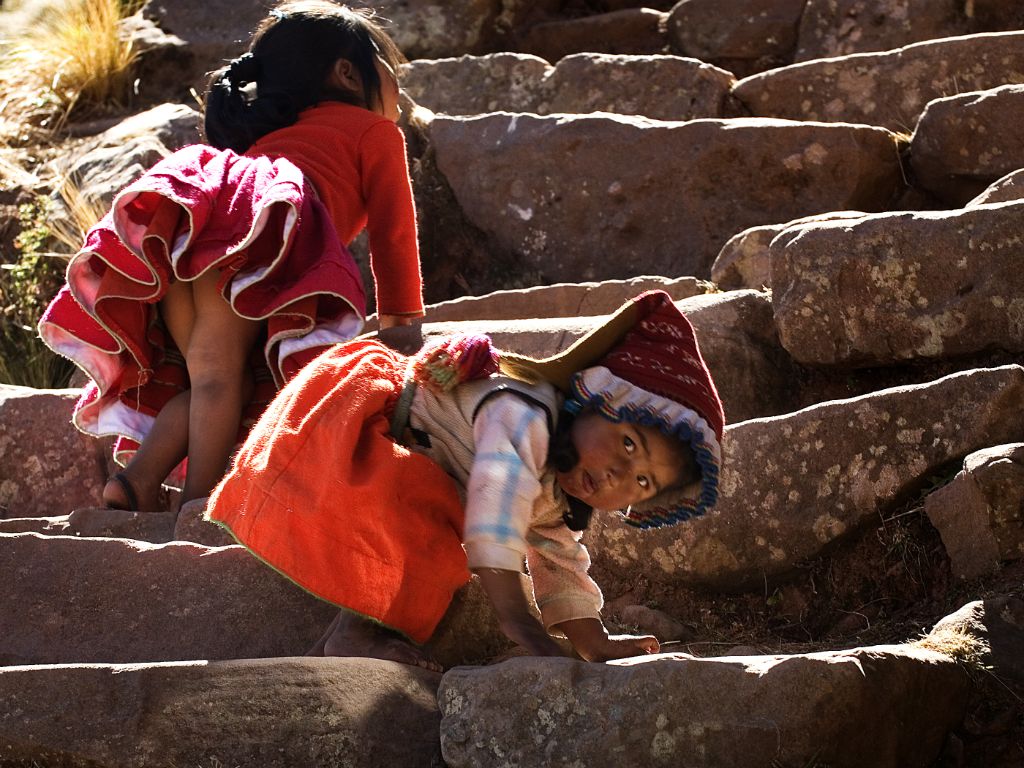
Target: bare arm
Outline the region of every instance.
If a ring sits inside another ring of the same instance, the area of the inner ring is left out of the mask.
[[[536,618],[530,613],[526,596],[523,591],[520,574],[516,571],[488,568],[474,569],[481,580],[482,584],[496,611],[499,621],[499,625],[504,634],[514,642],[523,647],[532,655],[541,656],[564,656],[562,649],[550,636]]]

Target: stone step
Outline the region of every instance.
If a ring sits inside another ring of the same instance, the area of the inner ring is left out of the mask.
[[[628,591],[630,581],[639,571],[655,583],[672,587],[692,585],[724,589],[752,587],[788,574],[796,564],[814,558],[922,486],[928,477],[982,448],[1024,440],[1024,367],[1015,365],[957,373],[927,384],[894,388],[855,398],[825,403],[785,415],[733,424],[726,431],[718,506],[707,515],[675,527],[642,531],[627,526],[610,516],[597,516],[584,536],[600,583],[612,594]]]
[[[79,432],[70,422],[72,407],[81,394],[78,389],[44,390],[0,384],[0,517],[37,517],[65,513],[78,506],[94,506],[99,501],[102,488],[111,467],[109,439],[98,440]]]
[[[833,768],[926,768],[939,754],[947,731],[959,722],[967,705],[968,675],[954,660],[935,652],[898,644],[792,656],[725,657],[700,659],[677,653],[598,664],[559,659],[519,658],[492,667],[455,669],[444,675],[438,694],[441,710],[441,747],[448,768],[492,768],[496,765],[599,765],[698,766],[702,768],[751,768],[770,765],[827,765]]]
[[[453,669],[443,676],[417,668],[378,660],[289,658],[250,660],[0,667],[0,696],[8,705],[0,715],[0,760],[5,764],[119,766],[184,765],[349,766],[450,766],[626,764],[751,768],[768,764],[911,768],[933,764],[947,733],[962,718],[972,683],[964,664],[987,668],[1012,690],[1023,681],[1024,602],[1010,596],[970,603],[938,622],[929,634],[912,643],[800,654],[698,658],[675,652],[593,665],[566,659],[522,658],[487,667]],[[393,723],[401,723],[401,738],[395,738]]]
[[[4,599],[0,604],[0,666],[75,663],[141,663],[163,661],[244,659],[302,655],[312,647],[337,613],[337,609],[307,593],[238,546],[212,548],[181,542],[158,545],[124,539],[0,533],[0,578],[4,585]],[[498,628],[489,602],[475,578],[459,592],[427,650],[444,666],[482,662],[508,651],[511,645]]]
[[[874,125],[909,134],[913,133],[917,120],[929,102],[952,94],[987,89],[1024,80],[1024,30],[1013,32],[969,35],[917,43],[885,52],[854,54],[837,58],[819,59],[783,67],[748,77],[736,83],[732,93],[753,115],[788,119]]]
[[[554,67],[541,58],[524,54],[500,53],[483,56],[414,61],[403,68],[402,89],[415,103],[434,112],[450,115],[475,115],[493,112],[528,112],[543,115],[562,113],[582,114],[600,112],[647,116],[654,119],[679,121],[737,116],[728,96],[735,79],[732,74],[695,59],[668,55],[637,56],[584,53],[564,57]]]
[[[374,767],[386,765],[433,768],[441,765],[436,690],[441,675],[411,666],[368,659],[283,658],[262,660],[202,661],[124,665],[55,665],[0,668],[0,699],[6,703],[0,715],[0,765],[87,766],[94,768],[151,768],[155,766],[256,766],[278,768],[329,766]]]
[[[499,113],[474,117],[433,117],[426,129],[438,169],[467,221],[482,233],[489,259],[508,264],[535,284],[620,279],[639,274],[686,275],[707,278],[715,256],[730,237],[747,228],[835,210],[883,211],[904,188],[895,137],[883,128],[756,119],[698,120],[681,123],[614,115],[550,116]],[[458,222],[458,231],[445,231],[440,221],[435,236],[446,241],[464,237],[465,222]],[[557,173],[550,164],[551,157],[558,157]]]
[[[851,367],[879,367],[912,360],[950,359],[995,349],[1013,353],[1024,351],[1024,273],[1019,267],[1024,254],[1020,230],[1024,201],[994,206],[977,206],[946,212],[895,213],[867,216],[857,220],[809,223],[786,229],[770,243],[772,302],[781,342],[796,360],[805,364]]]

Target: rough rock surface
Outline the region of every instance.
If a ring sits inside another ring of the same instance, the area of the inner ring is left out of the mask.
[[[0,533],[37,533],[42,535],[88,537],[115,537],[155,543],[165,543],[174,539],[174,514],[169,512],[141,512],[100,508],[78,508],[66,515],[34,518],[15,518],[0,520]]]
[[[734,767],[758,764],[798,765],[825,764],[839,768],[925,768],[938,756],[947,730],[961,718],[967,698],[968,678],[953,660],[938,653],[906,646],[879,646],[805,655],[697,658],[675,653],[597,665],[558,659],[515,659],[483,669],[458,668],[444,675],[439,692],[442,754],[449,768],[491,768],[496,765],[616,765]]]
[[[995,182],[975,198],[967,203],[967,207],[989,204],[995,204],[1024,199],[1024,169],[1008,174]]]
[[[241,547],[211,549],[189,544],[154,545],[126,540],[42,536],[27,534],[0,535],[0,568],[6,596],[1,608],[0,663],[7,665],[73,662],[120,663],[301,655],[310,648],[333,617],[335,610],[310,596],[256,560]]]
[[[1006,596],[992,599],[972,601],[937,623],[930,634],[935,637],[949,631],[964,634],[983,641],[983,652],[978,661],[996,671],[1001,679],[1008,679],[1019,688],[1024,688],[1024,601],[1018,597]]]
[[[503,53],[484,56],[415,61],[405,67],[401,86],[415,103],[435,112],[450,115],[472,115],[498,111],[545,114],[606,112],[644,116],[664,120],[729,117],[728,95],[734,80],[731,74],[696,60],[675,56],[639,56],[584,53],[565,57],[553,68],[537,56]]]
[[[678,303],[694,326],[701,341],[701,349],[724,404],[727,419],[732,422],[785,412],[792,409],[797,395],[790,360],[778,343],[771,317],[771,307],[768,295],[755,291],[736,291],[696,296]],[[580,317],[544,320],[449,323],[426,324],[422,329],[429,336],[463,332],[488,333],[496,347],[538,357],[545,357],[561,351],[602,321],[604,317]]]
[[[894,213],[866,217],[854,222],[828,222],[791,228],[778,236],[771,243],[771,281],[776,322],[783,345],[798,361],[819,365],[873,366],[911,359],[949,358],[992,349],[1024,351],[1024,273],[1017,267],[1024,253],[1019,224],[1024,208],[1023,202],[942,212]]]
[[[673,51],[685,56],[690,56],[719,66],[742,77],[758,72],[791,63],[799,23],[806,0],[681,0],[672,8],[667,21],[667,35]]]
[[[847,400],[832,401],[781,416],[749,421],[727,427],[718,506],[706,516],[674,527],[639,532],[606,515],[598,516],[585,535],[601,584],[622,580],[639,568],[654,582],[672,585],[699,585],[728,589],[760,584],[791,569],[795,564],[819,556],[830,545],[877,516],[884,508],[915,488],[924,477],[974,451],[993,445],[1024,440],[1024,369],[1019,365],[957,373],[928,384],[894,388]]]
[[[499,111],[518,112],[536,111],[540,85],[552,70],[547,61],[536,56],[514,53],[496,53],[482,56],[417,60],[403,66],[401,85],[403,91],[418,105],[438,113],[459,115],[476,114]]]
[[[188,543],[151,544],[121,539],[0,533],[0,575],[6,595],[0,606],[0,666],[70,663],[131,663],[196,659],[223,660],[302,655],[311,648],[335,616],[338,609],[304,592],[238,546],[210,548]],[[498,628],[493,611],[476,579],[460,591],[428,649],[441,664],[480,663],[508,650],[510,644]]]
[[[197,661],[130,665],[63,665],[0,668],[0,698],[6,703],[0,715],[0,762],[6,765],[86,765],[96,768],[128,768],[156,766],[261,766],[272,767],[344,765],[354,768],[393,765],[428,768],[441,767],[436,689],[440,675],[413,666],[367,659],[323,659],[290,658],[273,660]],[[400,723],[401,738],[396,738],[396,724]]]
[[[598,112],[640,115],[660,120],[683,121],[696,119],[729,117],[731,110],[728,96],[735,79],[731,73],[692,58],[662,55],[641,56],[578,54],[561,59],[544,84],[543,100],[538,109],[541,114],[565,113],[584,114]]]
[[[796,61],[837,57],[864,52],[890,50],[918,42],[991,30],[978,28],[977,22],[965,13],[965,3],[946,0],[808,0],[800,21],[799,38],[795,57]]]
[[[985,91],[961,94],[930,102],[922,114],[911,141],[910,159],[916,182],[951,205],[962,205],[981,193],[990,185],[1007,174],[1024,167],[1024,138],[1019,128],[1024,122],[1024,85],[1008,85]]]
[[[73,407],[80,394],[79,390],[39,390],[0,384],[0,512],[0,517],[43,517],[66,513],[78,507],[97,506],[108,472],[109,441],[96,439],[78,432],[70,422]],[[77,461],[67,461],[68,456],[77,456]]]
[[[836,211],[795,220],[787,223],[752,227],[732,237],[722,248],[711,267],[711,279],[720,289],[729,290],[746,288],[759,289],[771,286],[769,246],[774,237],[791,226],[819,221],[844,220],[862,218],[866,213],[855,211]]]
[[[437,164],[470,222],[488,235],[494,252],[515,255],[523,271],[536,272],[540,283],[621,278],[647,273],[706,277],[719,249],[733,234],[754,225],[784,221],[830,210],[879,210],[902,187],[894,136],[878,128],[743,119],[664,122],[621,116],[550,116],[494,114],[471,118],[435,117],[429,130]],[[757,168],[758,185],[750,185],[747,171]],[[558,168],[550,166],[551,157],[559,158]]]
[[[201,118],[198,112],[183,104],[165,104],[126,119],[89,142],[86,150],[69,158],[64,172],[75,180],[75,184],[84,199],[101,204],[104,209],[108,207],[117,193],[154,164],[182,146],[199,141]]]
[[[620,54],[657,54],[666,52],[667,44],[664,31],[665,14],[650,8],[625,8],[606,13],[572,19],[543,22],[531,27],[517,37],[515,44],[517,50],[539,56],[551,62],[556,62],[563,57],[581,52]]]
[[[931,522],[939,532],[950,559],[953,574],[963,579],[973,579],[993,573],[998,569],[1001,562],[1024,558],[1024,444],[1016,443],[991,448],[971,454],[964,460],[963,468],[949,484],[929,494],[925,501],[925,510]]]
[[[467,296],[428,306],[425,315],[432,322],[450,322],[484,320],[593,317],[612,313],[628,300],[647,290],[664,290],[676,301],[709,292],[711,286],[692,277],[670,278],[654,276],[640,276],[635,278],[588,283],[566,283],[515,290],[498,291],[480,296]],[[376,327],[368,323],[367,328]]]
[[[736,84],[732,92],[753,115],[813,121],[863,123],[910,133],[928,102],[951,94],[994,88],[1004,84],[1024,81],[1024,31],[966,36],[918,43],[888,52],[856,54],[834,59],[817,60],[791,65],[743,79]]]

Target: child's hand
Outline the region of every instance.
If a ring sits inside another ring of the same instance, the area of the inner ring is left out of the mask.
[[[475,570],[497,613],[500,627],[506,636],[534,656],[565,656],[563,650],[551,637],[537,619],[530,613],[519,573],[511,570],[493,569],[479,569]]]
[[[654,636],[609,635],[600,619],[578,619],[560,623],[556,625],[568,638],[579,655],[585,660],[598,662],[656,653],[661,649],[658,641]]]

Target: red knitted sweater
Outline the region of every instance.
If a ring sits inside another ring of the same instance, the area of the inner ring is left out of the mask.
[[[266,135],[253,144],[245,154],[286,158],[296,164],[311,181],[333,220],[341,242],[348,245],[364,228],[368,228],[378,313],[417,316],[423,314],[422,282],[418,249],[415,213],[403,134],[395,124],[378,114],[362,108],[337,102],[325,102],[302,112],[297,123]]]

